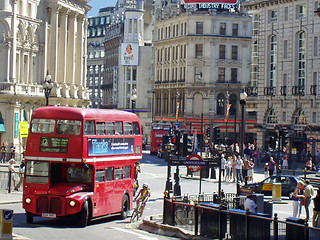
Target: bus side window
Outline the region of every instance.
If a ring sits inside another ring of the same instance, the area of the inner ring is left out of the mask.
[[[106,181],[110,181],[114,180],[113,175],[113,167],[109,167],[107,168],[106,169]]]
[[[120,168],[116,168],[115,171],[115,180],[119,180],[123,179],[123,169],[121,166]]]
[[[114,122],[106,122],[107,135],[115,135]]]
[[[124,135],[132,135],[132,123],[126,122],[124,122]]]
[[[130,179],[131,175],[130,177],[131,170],[131,166],[129,164],[128,166],[124,166],[124,177],[122,178],[126,179]]]
[[[116,135],[123,135],[123,123],[119,121],[116,121],[115,123],[116,131]]]
[[[94,182],[104,182],[104,180],[105,170],[103,169],[97,169],[96,172],[96,181]]]
[[[133,135],[140,135],[140,130],[138,122],[133,122]]]
[[[85,121],[84,128],[84,134],[87,135],[95,135],[95,122],[93,121]]]
[[[99,122],[96,124],[97,134],[98,135],[106,135],[105,123],[103,122]]]

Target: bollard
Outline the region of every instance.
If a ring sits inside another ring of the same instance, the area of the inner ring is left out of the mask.
[[[281,201],[281,194],[282,196],[281,189],[281,183],[273,183],[272,188],[272,201]]]
[[[3,240],[12,240],[12,235],[13,217],[13,210],[4,209],[0,209],[0,239]]]

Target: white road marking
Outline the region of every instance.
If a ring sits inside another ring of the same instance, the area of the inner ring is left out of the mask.
[[[118,228],[112,227],[113,229],[124,232],[138,236],[140,239],[149,240],[158,240],[158,238],[154,237],[149,237],[145,235],[138,233],[132,230]]]

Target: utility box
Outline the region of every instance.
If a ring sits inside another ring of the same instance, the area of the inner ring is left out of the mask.
[[[282,196],[281,187],[281,183],[273,183],[272,188],[272,201],[281,201],[281,194]]]
[[[12,240],[12,236],[13,218],[13,210],[4,209],[0,209],[0,239],[3,240]]]

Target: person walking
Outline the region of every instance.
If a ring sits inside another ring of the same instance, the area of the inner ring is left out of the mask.
[[[14,184],[14,188],[16,187],[16,183],[15,176],[16,170],[15,172],[14,165],[15,161],[14,159],[10,159],[9,162],[9,166],[8,166],[10,174],[11,174],[11,180],[12,180]],[[8,184],[7,188],[8,190],[11,183],[10,180],[10,177],[8,180]]]
[[[294,218],[298,218],[299,214],[299,208],[301,200],[304,197],[303,192],[303,184],[302,182],[298,182],[298,184],[294,191],[293,196],[292,194],[293,206],[293,216]]]
[[[243,182],[242,175],[242,171],[241,173],[243,162],[240,155],[238,155],[238,158],[236,162],[236,170],[237,182]]]
[[[231,172],[232,164],[232,160],[231,156],[229,156],[226,162],[225,168],[226,172],[225,179],[226,182],[230,182],[231,180]]]
[[[226,160],[223,153],[222,155],[221,153],[221,173],[222,179],[225,178],[225,174]]]
[[[320,227],[320,189],[318,189],[317,192],[317,194],[315,198],[314,197],[314,201],[313,218],[313,227]]]
[[[6,162],[6,147],[4,142],[3,145],[1,147],[1,162],[4,163]]]
[[[236,171],[237,159],[235,155],[233,155],[231,168],[232,170],[233,183],[234,181],[235,183],[237,174]]]
[[[286,169],[287,171],[288,167],[288,163],[287,156],[285,155],[283,156],[282,165],[283,169]]]
[[[273,176],[276,166],[275,160],[274,162],[272,155],[270,158],[270,160],[268,166],[268,168],[269,176]]]
[[[253,182],[254,167],[255,165],[254,160],[251,158],[249,162],[248,177],[248,182],[251,182],[249,181]]]
[[[24,161],[22,161],[19,167],[19,181],[18,183],[14,189],[14,190],[19,191],[20,186],[22,185],[24,180],[24,176],[25,166]]]
[[[15,155],[16,147],[15,148],[14,143],[12,143],[10,147],[10,157],[11,159],[15,159]]]
[[[308,158],[310,159],[306,162],[306,170],[309,171],[313,170],[313,167],[312,158]]]
[[[312,185],[311,185],[309,180],[306,180],[305,183],[306,185],[304,191],[305,210],[306,212],[306,219],[304,220],[309,221],[310,217],[309,208],[311,201],[312,198],[314,194],[314,189]]]
[[[138,178],[138,174],[142,172],[141,171],[140,163],[138,160],[136,163],[135,161],[134,168],[134,177],[135,181],[134,186],[134,196],[136,192],[139,188]]]

